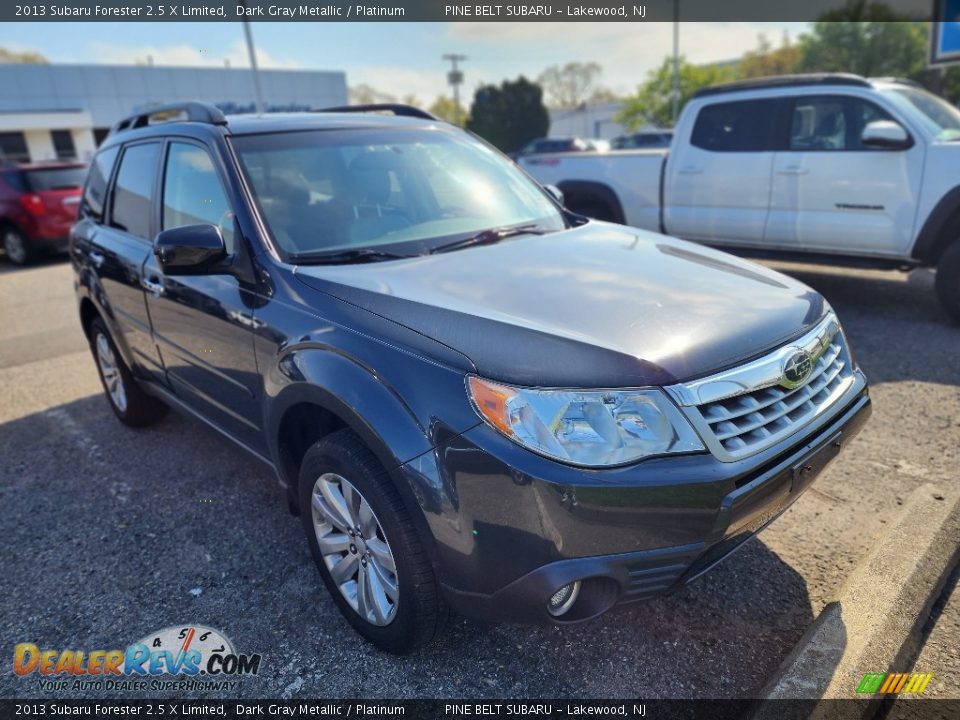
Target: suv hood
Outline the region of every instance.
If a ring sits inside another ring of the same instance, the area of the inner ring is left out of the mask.
[[[761,354],[810,329],[828,309],[822,297],[808,287],[777,272],[698,245],[623,226],[593,222],[545,236],[521,236],[490,245],[401,260],[337,266],[298,266],[295,275],[308,285],[377,314],[445,344],[468,357],[480,375],[505,382],[533,386],[621,387],[665,384],[706,375]]]

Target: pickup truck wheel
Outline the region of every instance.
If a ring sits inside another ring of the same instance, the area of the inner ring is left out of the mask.
[[[2,229],[2,238],[4,251],[9,262],[21,266],[26,265],[33,261],[36,254],[35,250],[31,244],[16,228],[8,226]]]
[[[441,634],[447,615],[433,570],[420,537],[396,489],[374,456],[353,431],[346,429],[332,433],[309,448],[301,464],[298,486],[302,511],[301,517],[310,549],[327,589],[341,612],[359,634],[380,649],[395,654],[408,653],[434,640]]]
[[[155,423],[165,415],[168,409],[166,405],[145,393],[134,378],[125,364],[102,320],[97,318],[92,321],[90,328],[90,344],[109,405],[120,421],[131,427],[142,427]]]
[[[938,263],[935,279],[935,285],[939,301],[950,317],[956,322],[960,323],[960,239],[948,247]]]

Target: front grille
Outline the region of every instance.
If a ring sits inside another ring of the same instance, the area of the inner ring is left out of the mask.
[[[689,385],[679,391],[677,396],[687,399],[684,409],[710,450],[721,460],[734,461],[757,453],[800,431],[825,412],[841,398],[854,381],[854,367],[843,336],[834,318],[800,340],[752,364]],[[799,386],[791,388],[783,386],[784,367],[791,355],[802,349],[807,350],[814,359],[812,370]]]

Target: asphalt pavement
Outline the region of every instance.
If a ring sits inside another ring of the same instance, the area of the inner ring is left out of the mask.
[[[913,488],[925,483],[957,483],[960,457],[960,327],[950,326],[934,300],[931,272],[896,273],[775,264],[822,292],[839,312],[857,357],[871,381],[875,410],[868,427],[785,515],[720,567],[675,594],[616,611],[594,622],[569,628],[489,625],[457,618],[445,640],[418,655],[398,659],[372,650],[349,629],[322,587],[297,520],[289,514],[271,473],[197,422],[173,413],[154,428],[137,431],[120,426],[109,410],[77,319],[70,265],[57,261],[22,270],[0,262],[0,527],[6,548],[0,559],[0,649],[10,658],[16,643],[33,642],[45,649],[120,649],[162,627],[198,623],[221,630],[240,652],[263,654],[260,672],[221,694],[203,692],[196,697],[629,697],[754,697]],[[943,599],[921,657],[938,697],[960,697],[955,649],[960,645],[957,599]],[[0,697],[77,697],[71,690],[43,691],[36,676],[17,677],[6,664],[0,676]],[[137,692],[101,692],[83,696],[139,697]]]

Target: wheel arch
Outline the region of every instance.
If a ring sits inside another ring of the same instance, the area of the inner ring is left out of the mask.
[[[949,245],[960,240],[960,185],[945,194],[929,214],[920,231],[914,244],[913,257],[920,262],[926,265],[936,265]]]
[[[577,205],[581,207],[587,206],[591,203],[600,203],[608,210],[609,218],[597,218],[622,224],[626,222],[621,202],[615,190],[608,185],[593,181],[571,180],[565,180],[557,183],[557,187],[564,193],[564,205],[574,212],[579,212]]]

